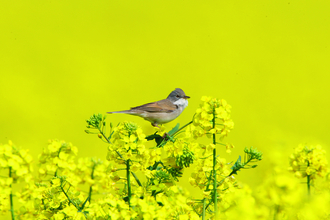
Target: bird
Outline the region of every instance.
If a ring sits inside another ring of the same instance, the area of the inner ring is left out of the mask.
[[[152,126],[159,128],[158,124],[164,124],[169,122],[177,118],[183,111],[188,105],[188,100],[190,97],[185,95],[184,90],[177,88],[169,94],[167,98],[162,100],[145,104],[137,107],[133,107],[129,110],[107,112],[108,114],[121,113],[133,115],[141,117],[150,122],[151,122]]]

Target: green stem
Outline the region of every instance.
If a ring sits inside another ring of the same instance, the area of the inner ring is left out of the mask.
[[[126,174],[127,176],[127,180],[128,196],[128,201],[129,207],[131,207],[130,204],[131,195],[131,191],[130,176],[130,162],[129,158],[126,162],[126,166],[127,170]]]
[[[310,175],[307,175],[307,183],[308,195],[310,195]]]
[[[134,172],[131,172],[131,173],[140,187],[142,187],[142,184],[139,180]]]
[[[62,191],[69,201],[69,205],[71,202],[72,205],[76,207],[77,210],[79,210],[79,206],[78,208],[77,206],[71,199],[64,189],[65,182],[63,186],[62,184],[62,182],[60,186],[60,187]],[[69,191],[69,190],[71,186],[70,185],[67,191]]]
[[[13,199],[12,188],[12,184],[10,184],[11,191],[10,195],[10,199],[11,211],[12,220],[15,220],[14,210]],[[11,173],[12,167],[9,167],[9,178],[13,177],[12,176],[12,171]]]
[[[99,128],[98,129],[101,134],[109,144],[111,144],[110,140],[106,137],[105,133]]]
[[[137,176],[132,172],[130,172],[134,175],[133,176],[138,184],[140,185],[138,186],[142,186],[142,185]],[[106,140],[109,144],[111,144],[110,140],[106,137],[105,133],[103,133],[99,128],[99,130],[102,135]],[[124,159],[122,155],[117,151],[116,152],[122,160],[123,159]]]
[[[92,168],[91,177],[92,181],[94,178],[94,171],[96,167],[96,163],[95,162]],[[90,186],[89,193],[89,198],[88,196],[89,203],[91,203],[92,189],[93,191],[92,186]]]
[[[214,148],[213,151],[213,173],[214,177],[213,181],[213,188],[214,194],[213,192],[214,198],[214,205],[215,219],[217,219],[217,213],[218,215],[217,208],[217,186],[216,169],[216,148]],[[213,125],[213,129],[214,129],[216,124],[215,123],[215,109],[213,109],[213,117],[212,121]],[[213,137],[213,144],[216,145],[216,135],[214,132]]]
[[[193,123],[193,121],[190,121],[190,122],[178,129],[172,136],[173,136],[177,133],[181,131],[183,129],[189,125]]]
[[[276,220],[277,220],[278,215],[280,207],[281,206],[277,205],[275,207],[273,219]]]
[[[206,205],[206,198],[204,198],[203,201],[203,209],[202,216],[202,220],[205,220],[206,207],[205,209]]]
[[[57,168],[55,172],[54,177],[55,177],[59,176],[57,175],[58,173],[58,168],[59,170],[58,165],[59,164],[56,164]],[[63,146],[61,146],[57,155],[58,159],[59,158],[61,151],[63,148]]]
[[[308,195],[310,195],[310,190],[311,180],[310,175],[307,175],[307,185]],[[311,166],[310,165],[309,161],[307,159],[307,167]]]
[[[185,125],[180,128],[175,132],[171,135],[166,136],[169,138],[164,138],[164,136],[160,144],[157,145],[157,147],[160,147],[166,144],[169,139],[170,141],[171,137],[174,137],[179,134],[179,132],[185,128],[189,125],[193,123],[193,121],[188,122],[186,125]],[[166,132],[165,134],[167,134]]]

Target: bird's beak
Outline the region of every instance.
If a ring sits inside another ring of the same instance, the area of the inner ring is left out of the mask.
[[[182,98],[187,99],[191,98],[189,97],[191,96],[185,96]]]

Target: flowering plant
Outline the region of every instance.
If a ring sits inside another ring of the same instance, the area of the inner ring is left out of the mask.
[[[216,154],[219,147],[225,148],[227,153],[231,152],[234,146],[223,142],[234,126],[230,113],[231,107],[226,101],[210,97],[202,97],[202,102],[191,121],[181,127],[177,125],[167,133],[164,126],[157,127],[153,134],[146,135],[137,124],[130,122],[123,122],[115,126],[107,124],[106,117],[96,113],[87,120],[87,133],[97,135],[107,146],[106,160],[91,158],[77,158],[78,148],[70,143],[57,140],[50,140],[48,146],[44,147],[38,159],[37,175],[33,175],[32,158],[27,151],[14,146],[12,142],[0,146],[0,215],[10,214],[12,219],[201,219],[236,219],[243,214],[247,219],[270,218],[269,213],[273,210],[275,216],[282,216],[292,217],[292,207],[306,211],[302,206],[298,207],[291,195],[300,195],[298,191],[293,192],[297,185],[288,177],[282,173],[266,182],[262,193],[254,196],[249,188],[238,183],[235,177],[242,169],[257,168],[256,162],[262,160],[262,154],[254,148],[245,148],[244,157],[238,156],[237,162],[227,162],[226,158]],[[327,175],[325,152],[319,147],[305,147],[299,146],[290,158],[290,169],[299,177],[307,177],[309,189],[313,180],[318,176],[323,177]],[[191,167],[192,171],[189,180],[190,185],[200,191],[200,198],[192,198],[187,189],[178,185],[186,170]],[[330,195],[325,202],[330,205]],[[324,212],[320,212],[326,217],[330,217]],[[14,185],[21,187],[19,191]]]

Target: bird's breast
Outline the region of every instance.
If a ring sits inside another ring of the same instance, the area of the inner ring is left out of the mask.
[[[180,107],[184,109],[185,108],[188,106],[188,100],[182,98],[178,100],[173,103],[173,104],[178,106],[180,109]]]
[[[169,113],[165,112],[152,112],[154,113],[148,112],[147,114],[143,115],[144,118],[149,121],[153,123],[155,122],[159,124],[162,124],[167,123],[173,120],[179,116],[181,114],[182,110],[179,108]]]

